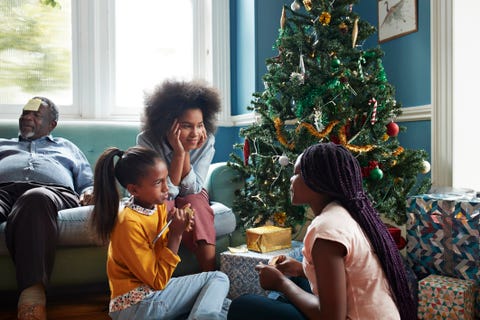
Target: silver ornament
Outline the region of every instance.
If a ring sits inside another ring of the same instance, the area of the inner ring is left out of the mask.
[[[292,11],[296,11],[300,10],[301,6],[296,0],[295,0],[291,3],[291,7],[290,5]]]
[[[279,164],[283,167],[287,166],[289,164],[289,160],[287,156],[285,155],[281,155],[283,156],[280,156],[278,160]]]

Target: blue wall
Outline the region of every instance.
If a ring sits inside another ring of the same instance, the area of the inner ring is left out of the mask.
[[[262,78],[266,71],[265,59],[276,55],[277,51],[273,47],[278,36],[279,24],[283,4],[291,5],[292,0],[244,0],[240,1],[230,0],[231,20],[232,105],[232,115],[238,115],[246,113],[252,99],[252,93],[256,91],[263,91],[263,83]],[[383,60],[388,80],[396,89],[396,99],[404,107],[410,107],[427,105],[431,103],[430,25],[430,0],[418,0],[418,31],[414,33],[380,44],[381,48],[385,53]],[[425,149],[430,155],[431,149],[430,121],[401,122],[400,125],[407,129],[399,135],[400,143],[410,149]],[[232,150],[233,144],[239,142],[238,134],[239,128],[229,128],[225,127],[218,130],[217,136],[215,161],[227,161]],[[361,17],[376,27],[378,23],[377,1],[361,0],[353,8]],[[379,46],[376,33],[364,43],[364,47]]]
[[[216,151],[212,162],[221,162],[228,161],[230,153],[232,153],[234,144],[241,142],[239,135],[239,127],[219,127],[216,132],[215,149]]]
[[[379,44],[377,34],[368,39],[364,46],[369,47],[380,45],[385,54],[383,61],[388,80],[396,89],[396,100],[406,108],[431,104],[431,80],[430,27],[430,1],[424,0],[418,0],[418,31],[383,43]],[[422,149],[431,155],[431,121],[413,121],[399,123],[407,129],[399,135],[399,141],[405,147],[411,149]],[[374,26],[378,26],[377,1],[360,0],[358,5],[354,6],[354,10],[359,13],[360,17],[368,21]]]

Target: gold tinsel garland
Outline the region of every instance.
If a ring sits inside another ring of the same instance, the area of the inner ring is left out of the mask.
[[[339,120],[333,120],[320,132],[311,124],[304,122],[300,123],[297,127],[295,131],[297,132],[303,127],[305,127],[309,133],[319,139],[322,139],[329,135],[333,129],[339,122]],[[340,128],[338,136],[340,144],[344,145],[348,150],[355,152],[366,152],[370,151],[375,148],[373,145],[369,145],[361,146],[353,145],[348,143],[346,137],[346,124]],[[286,139],[282,133],[283,121],[278,117],[274,119],[274,124],[278,141],[284,146],[291,150],[293,150],[295,146],[294,142],[288,143]]]
[[[283,121],[278,117],[274,119],[274,124],[276,131],[277,138],[280,143],[289,149],[292,150],[294,149],[294,143],[288,143],[282,133]]]
[[[295,131],[298,133],[301,128],[305,127],[309,132],[311,134],[319,139],[322,139],[328,135],[333,129],[335,125],[340,121],[334,120],[328,124],[326,128],[320,132],[315,129],[311,124],[303,122],[298,125]],[[280,143],[292,151],[296,145],[293,143],[288,143],[282,133],[283,121],[278,117],[274,119],[274,124],[276,131],[277,138]]]
[[[318,138],[318,139],[322,139],[328,135],[329,134],[330,134],[336,124],[340,123],[339,122],[338,120],[332,120],[325,128],[325,129],[320,132],[316,130],[314,126],[311,124],[303,122],[298,125],[296,129],[296,133],[297,132],[302,128],[300,127],[305,127],[310,133],[312,135]]]
[[[399,146],[393,153],[394,156],[397,156],[404,152],[404,148],[401,146]]]
[[[341,144],[345,146],[348,150],[355,152],[366,152],[370,151],[375,148],[373,147],[375,146],[371,145],[360,146],[349,144],[346,137],[346,125],[344,125],[344,126],[340,128],[338,135],[339,140]]]

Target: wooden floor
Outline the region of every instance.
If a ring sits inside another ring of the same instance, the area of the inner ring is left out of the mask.
[[[107,288],[103,286],[91,286],[88,288],[65,288],[53,290],[47,294],[47,312],[48,320],[63,320],[67,319],[76,320],[107,320],[111,318],[108,315],[109,292]],[[16,320],[17,292],[0,292],[0,320]]]

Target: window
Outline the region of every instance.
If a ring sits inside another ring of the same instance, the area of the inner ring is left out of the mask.
[[[40,4],[38,0],[21,1],[7,0],[0,4],[0,14],[2,18],[2,23],[0,27],[1,40],[0,49],[0,105],[7,105],[22,104],[40,92],[46,92],[60,104],[72,104],[71,59],[72,55],[71,44],[71,9],[69,1],[61,1],[61,8],[55,9],[49,6]]]
[[[95,1],[73,0],[56,0],[61,5],[54,8],[40,4],[40,0],[6,0],[0,6],[0,13],[9,23],[2,23],[2,34],[10,35],[10,47],[0,48],[0,113],[3,118],[16,118],[22,105],[34,95],[46,95],[60,106],[62,119],[107,119],[138,120],[143,108],[144,96],[165,79],[182,79],[203,78],[220,89],[224,96],[224,101],[229,101],[229,58],[228,45],[219,46],[216,42],[228,43],[228,1],[218,0],[109,0]],[[22,48],[17,48],[23,43],[17,44],[20,34],[25,41]],[[31,51],[18,51],[26,48]],[[6,34],[8,27],[12,32]],[[22,68],[17,67],[22,62]]]

